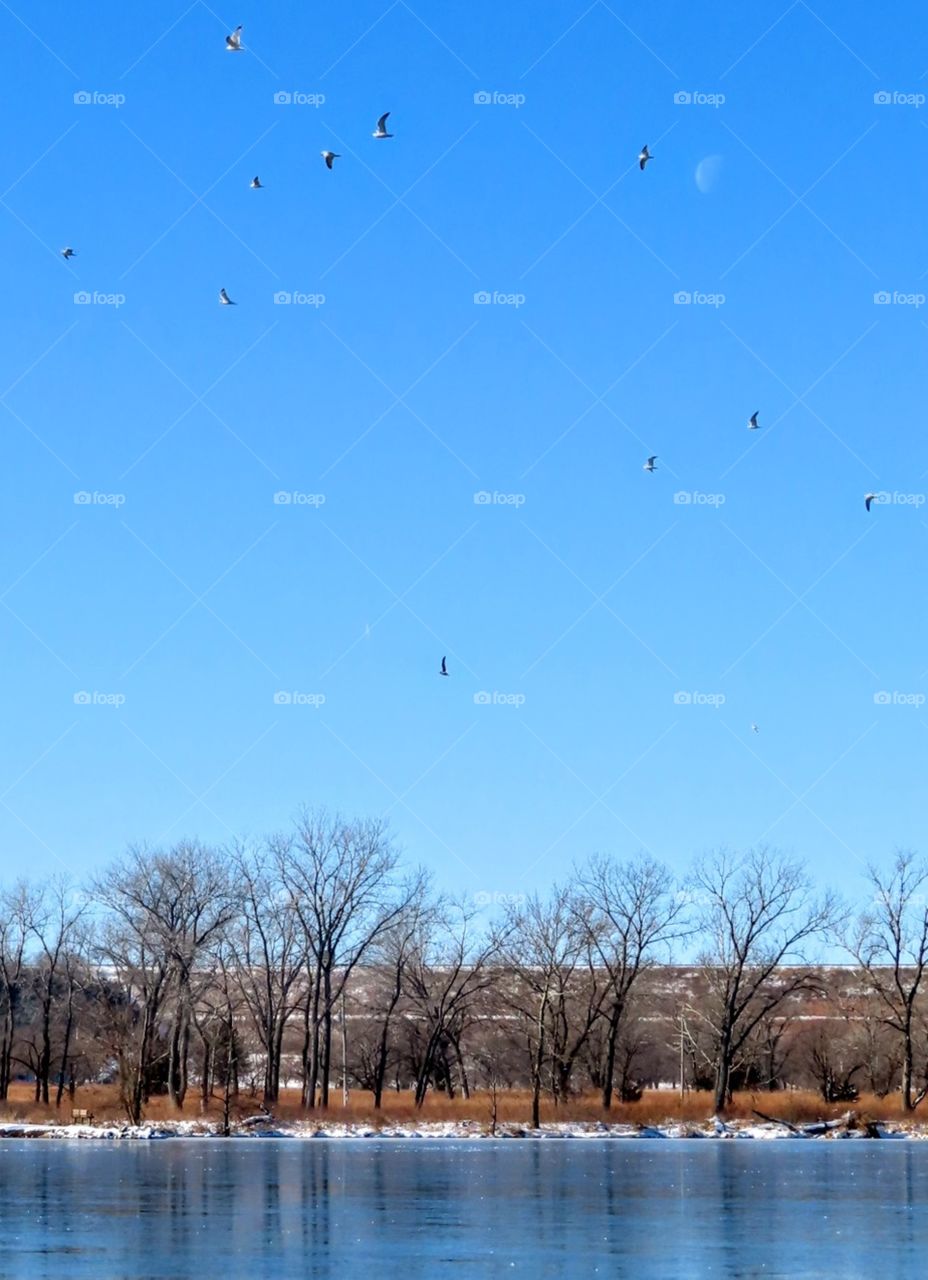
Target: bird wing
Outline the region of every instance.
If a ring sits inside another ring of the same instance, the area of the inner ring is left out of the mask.
[[[379,119],[377,123],[377,131],[385,131],[386,122],[391,112],[388,111],[382,115]]]

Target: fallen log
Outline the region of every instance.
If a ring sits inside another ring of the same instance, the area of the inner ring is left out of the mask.
[[[812,1137],[821,1136],[829,1132],[848,1127],[854,1119],[854,1112],[849,1112],[839,1119],[828,1121],[821,1121],[801,1126],[797,1126],[783,1119],[767,1115],[755,1109],[752,1109],[754,1115],[766,1122],[784,1126],[797,1136],[806,1137]]]
[[[793,1133],[798,1136],[803,1136],[801,1131],[797,1126],[786,1120],[768,1115],[756,1109],[752,1109],[752,1113],[765,1122],[783,1126]]]

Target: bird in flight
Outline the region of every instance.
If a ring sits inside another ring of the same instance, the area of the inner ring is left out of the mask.
[[[328,150],[321,151],[321,154],[329,171],[333,169],[333,163],[335,158],[340,158],[339,153],[334,153]]]
[[[872,502],[877,499],[878,495],[872,492],[865,495],[865,507],[868,512],[870,511]]]
[[[219,300],[220,304],[226,306],[233,305],[237,305],[228,295],[225,288],[223,286],[219,292]]]
[[[447,669],[446,662],[446,657],[443,655],[441,663],[440,675],[445,676],[449,676],[450,674]]]
[[[390,114],[389,110],[381,116],[378,120],[376,128],[371,136],[376,139],[387,139],[395,136],[386,131],[386,122]]]
[[[645,144],[640,151],[638,158],[639,167],[643,172],[649,160],[653,159],[647,144]]]
[[[260,180],[259,176],[256,175],[251,181],[249,185],[253,189],[262,189],[263,185]]]
[[[66,260],[72,259],[71,258],[76,255],[72,247],[65,247],[60,251],[62,257]]]
[[[227,51],[243,51],[243,47],[241,42],[243,26],[239,24],[232,33],[226,36],[225,41]]]
[[[759,428],[758,415],[759,417],[759,411],[755,411],[751,416],[748,423],[748,430],[755,430]]]
[[[656,464],[657,455],[653,455],[648,458],[645,464],[643,464],[643,469],[651,474],[657,469],[655,464]]]
[[[756,734],[759,733],[759,726],[755,722],[751,722],[751,728],[752,732]]]

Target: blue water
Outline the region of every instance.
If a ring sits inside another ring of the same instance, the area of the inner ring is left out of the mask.
[[[330,1277],[337,1280],[412,1280],[416,1277],[626,1277],[667,1280],[694,1277],[922,1277],[928,1269],[928,1144],[896,1142],[604,1141],[351,1141],[247,1139],[144,1142],[107,1145],[77,1141],[0,1142],[0,1275],[4,1278],[93,1277],[97,1280],[174,1280],[245,1277]]]

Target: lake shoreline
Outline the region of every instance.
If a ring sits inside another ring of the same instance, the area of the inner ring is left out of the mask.
[[[163,1122],[134,1126],[127,1124],[56,1124],[0,1122],[0,1140],[104,1141],[197,1140],[226,1138],[256,1140],[392,1141],[405,1140],[614,1140],[645,1139],[677,1141],[708,1140],[827,1141],[883,1139],[913,1141],[928,1140],[928,1125],[894,1125],[883,1122],[865,1127],[845,1120],[801,1127],[779,1123],[736,1120],[727,1123],[713,1119],[700,1124],[671,1122],[649,1125],[634,1125],[626,1123],[582,1122],[544,1123],[536,1130],[510,1122],[498,1124],[494,1133],[490,1125],[474,1121],[428,1122],[373,1127],[358,1123],[318,1122],[275,1122],[271,1119],[259,1124],[235,1124],[228,1135],[223,1135],[218,1125],[196,1120]]]

